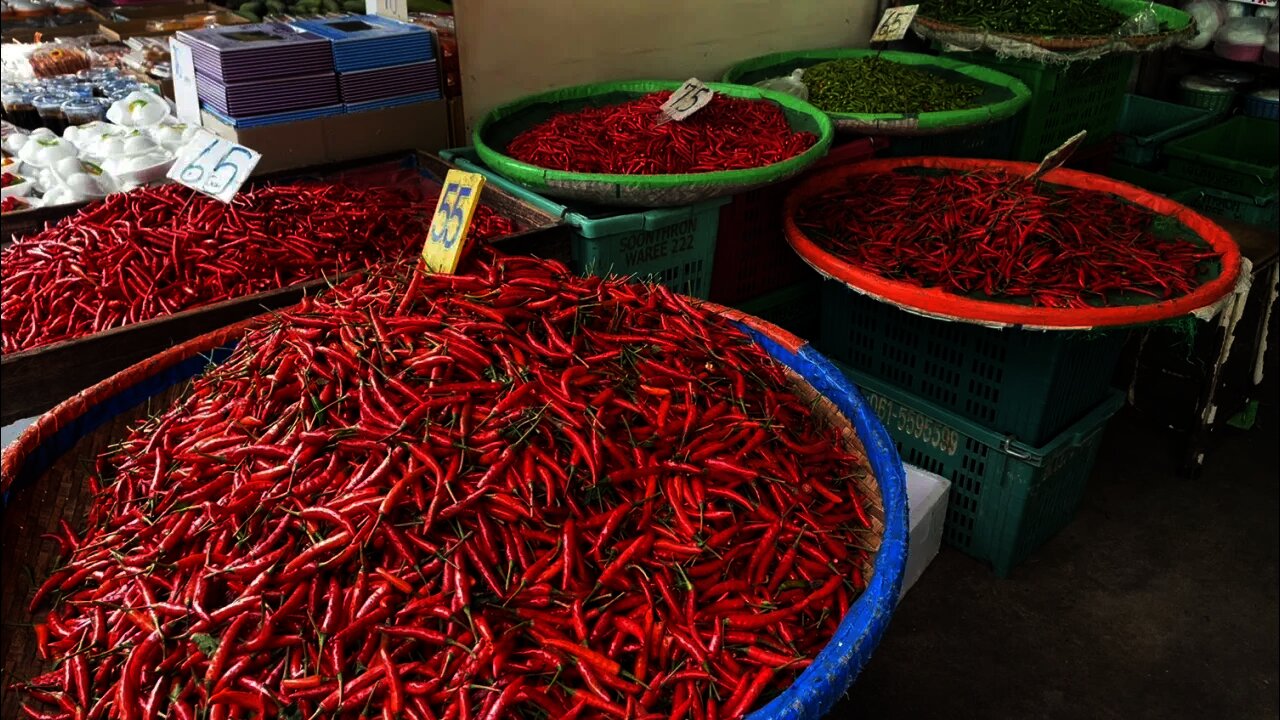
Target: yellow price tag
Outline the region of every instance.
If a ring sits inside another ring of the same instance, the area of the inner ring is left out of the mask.
[[[451,274],[455,271],[475,209],[479,203],[484,181],[483,175],[455,170],[450,170],[447,175],[422,252],[422,259],[431,272]]]

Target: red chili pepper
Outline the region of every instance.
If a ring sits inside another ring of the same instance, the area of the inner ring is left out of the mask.
[[[998,171],[942,174],[905,168],[895,172],[851,176],[846,184],[810,198],[797,212],[796,224],[824,250],[886,278],[963,295],[1031,303],[1051,307],[1083,307],[1131,302],[1134,295],[1167,298],[1187,294],[1199,286],[1201,274],[1218,255],[1175,222],[1105,192],[1024,180]]]
[[[818,140],[812,133],[793,130],[781,108],[773,101],[716,95],[711,102],[682,121],[659,124],[660,108],[672,94],[665,91],[646,95],[620,104],[586,108],[558,114],[518,135],[507,145],[507,153],[516,159],[544,168],[586,173],[634,174],[677,174],[753,168],[780,162],[802,153]]]
[[[17,240],[0,253],[0,351],[8,353],[35,348],[194,307],[360,269],[374,263],[417,254],[432,218],[423,209],[436,203],[436,190],[312,183],[271,185],[239,193],[232,207],[176,184],[140,187],[128,193],[114,194],[34,234]],[[483,203],[476,209],[468,236],[480,240],[513,233],[518,226]]]
[[[863,585],[859,485],[826,480],[857,475],[862,462],[790,387],[787,374],[733,326],[661,288],[572,275],[557,263],[477,254],[456,278],[381,268],[272,317],[243,337],[229,360],[193,382],[186,399],[142,426],[101,460],[85,530],[60,533],[67,563],[44,584],[38,601],[57,600],[44,621],[49,656],[64,665],[27,683],[29,699],[105,716],[128,700],[143,713],[175,717],[267,715],[289,705],[309,716],[493,717],[541,712],[554,716],[656,716],[746,712],[792,680],[824,644]],[[529,310],[551,290],[554,302]]]

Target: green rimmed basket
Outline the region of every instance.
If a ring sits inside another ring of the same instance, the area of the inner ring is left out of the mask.
[[[529,96],[495,109],[482,118],[473,131],[474,146],[483,163],[499,174],[523,186],[547,196],[619,206],[663,207],[685,205],[749,190],[795,177],[826,154],[834,135],[834,127],[827,115],[808,103],[782,93],[751,87],[719,83],[706,84],[716,93],[737,98],[773,101],[780,106],[793,130],[813,132],[819,140],[806,151],[787,160],[757,168],[700,173],[655,175],[636,175],[570,172],[545,168],[516,160],[504,153],[508,143],[520,133],[556,114],[624,102],[655,92],[676,90],[683,83],[668,81],[624,81],[571,87]]]
[[[1013,117],[1031,101],[1031,92],[1023,82],[1009,75],[984,67],[952,59],[916,53],[859,49],[828,49],[766,55],[741,62],[729,69],[723,77],[725,82],[749,85],[771,78],[788,75],[794,70],[807,68],[827,61],[878,56],[882,59],[928,72],[946,80],[970,82],[981,85],[985,91],[976,99],[977,107],[960,110],[919,113],[827,113],[838,131],[885,135],[916,136],[950,134],[995,123]]]
[[[917,35],[929,40],[968,50],[991,50],[1017,54],[1027,57],[1034,55],[1047,59],[1056,52],[1069,57],[1072,53],[1087,53],[1095,57],[1102,52],[1134,52],[1149,51],[1168,47],[1194,34],[1194,23],[1190,15],[1175,8],[1142,0],[1099,0],[1099,4],[1130,17],[1150,7],[1155,13],[1166,30],[1151,34],[1123,36],[1117,34],[1107,35],[1074,35],[1068,34],[1045,36],[990,31],[978,26],[967,26],[930,18],[928,4],[924,4],[911,27]],[[1067,60],[1061,56],[1053,59]]]

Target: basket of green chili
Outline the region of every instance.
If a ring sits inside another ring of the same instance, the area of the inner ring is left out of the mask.
[[[839,131],[912,136],[945,134],[990,124],[1012,117],[1030,101],[1031,93],[1020,80],[994,70],[948,58],[915,53],[858,49],[831,49],[771,54],[744,61],[727,70],[724,81],[749,86],[802,70],[809,103],[826,112]]]
[[[913,24],[916,33],[927,39],[970,50],[985,49],[1010,52],[1020,45],[1051,51],[1144,51],[1169,46],[1195,31],[1190,15],[1177,9],[1144,0],[1004,0],[924,0]],[[1141,13],[1147,13],[1149,22],[1144,24],[1130,22]]]

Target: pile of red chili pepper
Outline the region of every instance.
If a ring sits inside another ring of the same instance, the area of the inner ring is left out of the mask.
[[[98,462],[87,529],[60,531],[66,563],[44,582],[32,605],[52,604],[38,644],[58,668],[25,684],[29,696],[73,717],[233,717],[584,718],[735,718],[758,706],[809,664],[866,584],[861,573],[879,540],[869,528],[866,465],[792,388],[786,372],[730,323],[659,286],[572,276],[563,265],[528,258],[476,259],[465,276],[392,275],[378,267],[284,313],[244,337],[227,361],[193,383],[183,401],[149,421]]]
[[[887,278],[959,294],[1027,302],[1040,307],[1078,308],[1132,302],[1143,297],[1168,298],[1187,294],[1198,286],[1206,265],[1220,256],[1206,245],[1160,232],[1159,225],[1173,221],[1108,193],[1027,180],[998,171],[940,173],[897,172],[849,176],[847,184],[812,197],[797,212],[796,225],[825,251]]]
[[[273,185],[240,193],[230,205],[175,184],[140,188],[129,193],[112,195],[30,237],[19,239],[0,253],[0,279],[4,280],[0,308],[0,345],[5,353],[26,350],[203,305],[355,270],[420,250],[437,200],[424,188],[401,189],[311,183]],[[513,232],[513,222],[481,204],[474,217],[469,238],[483,239]]]
[[[658,122],[662,115],[660,108],[672,94],[663,90],[624,103],[561,113],[519,134],[507,146],[506,153],[513,158],[543,168],[575,172],[638,175],[697,173],[755,168],[780,162],[803,153],[818,140],[813,133],[793,130],[780,107],[773,102],[716,95],[710,103],[682,121]]]
[[[30,207],[30,203],[21,197],[15,196],[9,196],[0,201],[0,212],[6,213],[18,211]]]

